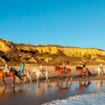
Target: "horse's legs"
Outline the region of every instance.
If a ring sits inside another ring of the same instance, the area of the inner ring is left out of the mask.
[[[38,83],[39,81],[39,76],[36,77],[37,81]]]
[[[16,83],[20,84],[19,83],[19,79],[20,78],[16,77]]]
[[[100,72],[98,72],[98,78],[100,76]]]
[[[46,74],[46,82],[48,82],[49,81],[48,74]]]
[[[29,74],[25,75],[29,78],[30,82],[31,84],[32,82],[32,80],[30,75]]]
[[[14,75],[13,77],[13,82],[14,86],[16,82],[16,77]]]
[[[4,84],[7,85],[5,81],[4,77],[4,75],[2,79]]]
[[[26,77],[25,75],[23,82],[24,84],[26,81]]]
[[[14,82],[12,83],[14,88],[16,81],[16,77],[12,75],[11,74],[13,81]]]
[[[2,93],[2,97],[4,95],[7,87],[5,86]]]
[[[104,73],[102,70],[102,75],[103,77]]]

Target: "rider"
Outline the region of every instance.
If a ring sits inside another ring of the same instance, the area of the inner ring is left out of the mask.
[[[40,69],[43,73],[44,75],[44,68],[41,64],[40,66]]]
[[[5,72],[7,76],[9,72],[9,67],[7,63],[5,63],[5,68],[4,72]]]
[[[103,69],[103,64],[100,64],[99,67],[102,71]]]
[[[83,69],[85,73],[87,69],[86,64],[83,64]]]
[[[62,66],[61,67],[63,68],[64,74],[65,72],[67,67],[66,67],[69,62],[67,60],[67,63],[63,62],[62,61]]]
[[[20,66],[21,74],[24,75],[25,73],[25,67],[24,63],[21,63]]]

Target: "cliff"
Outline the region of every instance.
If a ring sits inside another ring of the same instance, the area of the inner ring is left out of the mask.
[[[45,45],[47,46],[41,45],[37,46],[26,44],[16,44],[10,41],[5,40],[1,39],[0,40],[0,62],[2,63],[7,62],[11,64],[20,64],[18,63],[22,62],[30,64],[39,64],[52,65],[59,64],[63,61],[69,61],[71,65],[72,64],[81,64],[85,62],[89,64],[95,64],[104,63],[105,61],[105,51],[103,50],[98,49],[94,48],[82,48],[70,47],[66,47],[54,45]]]

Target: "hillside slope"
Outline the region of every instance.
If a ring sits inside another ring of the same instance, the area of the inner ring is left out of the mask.
[[[8,62],[10,64],[18,64],[22,62],[29,64],[39,64],[52,65],[59,64],[63,61],[69,61],[71,65],[72,64],[83,64],[81,63],[85,62],[89,64],[95,64],[104,63],[105,61],[105,52],[104,50],[89,48],[82,48],[70,47],[66,47],[54,45],[47,45],[45,46],[41,45],[37,46],[26,44],[16,44],[10,41],[5,40],[1,39],[0,40],[0,63],[3,64],[6,62]]]

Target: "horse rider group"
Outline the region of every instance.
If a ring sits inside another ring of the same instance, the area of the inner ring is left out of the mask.
[[[25,71],[26,73],[25,68],[25,64],[23,63],[21,63],[19,69],[19,70],[21,74],[19,75],[25,75]],[[62,62],[62,65],[60,66],[63,70],[63,73],[66,73],[67,64],[69,64],[69,61],[65,62]],[[5,64],[5,68],[4,72],[7,76],[8,74],[10,69],[9,68],[8,64],[6,62]],[[84,72],[88,71],[87,70],[86,63],[84,63],[82,67],[83,67]],[[44,67],[41,65],[39,66],[41,71],[44,72]],[[102,71],[103,69],[103,64],[100,64],[99,67]]]

